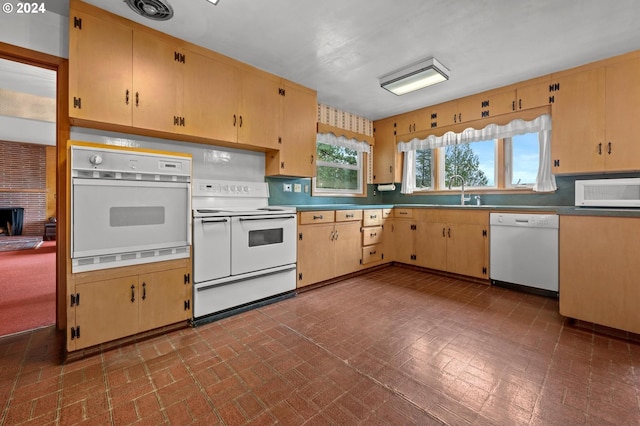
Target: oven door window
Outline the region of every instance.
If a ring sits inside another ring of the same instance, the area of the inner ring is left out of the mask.
[[[248,241],[249,247],[253,247],[283,243],[284,233],[283,228],[277,228],[275,229],[270,229],[249,231],[249,243]]]

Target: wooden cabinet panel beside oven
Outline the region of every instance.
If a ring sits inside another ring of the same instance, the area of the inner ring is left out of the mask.
[[[297,264],[298,278],[297,287],[302,287],[327,280],[359,270],[361,254],[361,228],[362,210],[342,210],[337,212],[331,211],[299,212],[298,241],[298,257]]]
[[[76,274],[72,277],[68,292],[69,296],[67,350],[74,351],[190,319],[192,315],[192,291],[190,261],[186,259],[173,261],[153,263],[142,265]]]
[[[640,333],[640,317],[637,312],[640,301],[640,289],[637,276],[637,255],[640,251],[640,218],[622,217],[564,216],[560,216],[559,240],[559,278],[560,288],[559,297],[560,313],[565,316],[635,333]]]

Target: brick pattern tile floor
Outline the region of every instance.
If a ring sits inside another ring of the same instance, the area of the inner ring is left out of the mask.
[[[188,328],[121,346],[75,362],[61,365],[62,337],[51,328],[0,338],[0,425],[134,424],[213,425],[267,424],[348,425],[448,424],[455,425],[640,425],[640,344],[571,326],[558,313],[558,301],[395,266],[302,293],[296,297],[195,328]]]

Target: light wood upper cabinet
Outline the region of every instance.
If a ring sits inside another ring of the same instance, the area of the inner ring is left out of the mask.
[[[427,108],[423,108],[403,114],[396,117],[397,131],[397,135],[405,135],[428,129],[430,125],[430,120]]]
[[[605,68],[606,78],[606,98],[605,105],[606,119],[605,123],[606,137],[604,151],[605,171],[615,171],[636,170],[640,168],[640,144],[637,140],[637,136],[640,131],[640,74],[640,57],[609,65]]]
[[[554,173],[572,173],[602,170],[603,160],[602,154],[605,132],[605,71],[603,67],[593,69],[572,74],[552,80],[552,84],[558,89],[553,92],[554,100],[552,107],[552,164]]]
[[[120,125],[130,126],[132,121],[132,107],[134,99],[132,88],[132,55],[133,33],[132,29],[114,22],[106,22],[89,14],[72,10],[70,14],[69,45],[69,116],[91,121],[102,121]]]
[[[314,175],[314,164],[317,100],[315,92],[202,48],[142,26],[82,2],[72,1],[70,7],[69,93],[70,100],[69,115],[73,123],[112,130],[113,125],[131,127],[140,132],[148,131],[233,143],[263,150],[281,150],[284,145],[289,161],[284,162],[286,170],[277,169],[276,174],[310,177]]]
[[[402,176],[402,155],[397,152],[396,137],[396,123],[394,118],[379,120],[374,123],[374,132],[375,144],[373,148],[373,184],[379,184],[386,183],[401,182]]]
[[[516,96],[515,107],[517,111],[545,106],[551,104],[554,100],[552,92],[552,88],[550,84],[551,76],[547,76],[534,81],[528,82],[516,88]]]
[[[132,126],[139,128],[170,132],[177,132],[184,127],[190,118],[184,116],[183,103],[184,76],[187,63],[184,50],[180,50],[177,46],[167,43],[151,35],[134,30],[133,39],[133,115]]]
[[[183,106],[184,114],[187,119],[185,130],[188,134],[216,140],[233,142],[237,141],[237,115],[239,110],[240,90],[240,72],[236,67],[226,64],[188,50],[188,55],[184,86],[184,97]]]
[[[557,173],[583,173],[637,170],[640,153],[640,144],[636,143],[635,136],[640,129],[640,123],[637,119],[640,113],[640,58],[620,60],[605,66],[594,68],[552,80],[552,85],[556,90],[552,109],[553,125],[552,159],[553,171]]]
[[[515,89],[511,89],[505,90],[498,89],[472,96],[458,100],[458,123],[484,119],[509,113],[515,111],[515,100],[516,96]]]
[[[315,91],[292,84],[285,81],[282,85],[283,91],[281,96],[282,108],[282,130],[278,145],[278,151],[266,153],[266,173],[271,176],[280,175],[304,177],[315,177],[316,164],[317,95]]]
[[[455,100],[433,106],[428,108],[428,114],[430,122],[429,127],[431,129],[436,129],[452,125],[459,122],[458,115],[458,102]]]
[[[241,75],[241,96],[237,118],[238,135],[237,139],[239,143],[269,148],[278,148],[278,141],[281,136],[282,120],[281,87],[281,80],[263,73],[242,70]]]

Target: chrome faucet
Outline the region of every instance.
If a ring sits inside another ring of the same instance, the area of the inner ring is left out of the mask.
[[[452,183],[454,179],[454,178],[458,178],[461,182],[461,192],[460,205],[465,205],[465,202],[470,201],[470,196],[466,197],[464,195],[464,184],[465,186],[464,178],[460,175],[455,175],[449,176],[449,189],[451,189]]]

